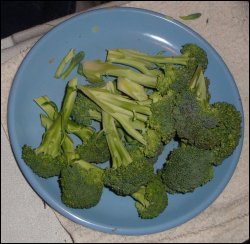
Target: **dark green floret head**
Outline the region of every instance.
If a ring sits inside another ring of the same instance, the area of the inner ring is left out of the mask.
[[[63,169],[60,176],[60,181],[61,189],[62,193],[61,198],[64,204],[70,207],[75,208],[89,208],[93,207],[99,203],[103,190],[104,185],[103,184],[103,170],[89,163],[82,160],[78,160],[71,165]]]

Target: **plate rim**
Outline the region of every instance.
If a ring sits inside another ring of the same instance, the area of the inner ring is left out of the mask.
[[[18,166],[25,179],[38,196],[48,204],[55,211],[74,222],[88,228],[110,234],[126,235],[130,235],[134,236],[139,235],[143,235],[157,233],[168,230],[183,224],[196,217],[213,203],[220,195],[222,193],[232,177],[239,162],[243,147],[245,126],[244,115],[244,109],[241,98],[240,93],[235,80],[232,74],[223,59],[208,41],[207,41],[198,33],[192,29],[190,27],[175,19],[170,19],[166,17],[166,15],[153,11],[140,8],[128,7],[115,7],[109,8],[91,9],[75,15],[61,22],[51,29],[38,40],[31,48],[20,64],[13,79],[9,93],[7,108],[7,122],[10,144]],[[67,22],[71,22],[75,19],[79,18],[83,15],[99,12],[117,11],[117,10],[143,13],[155,17],[160,18],[164,21],[169,22],[183,29],[196,38],[200,39],[203,42],[211,49],[213,53],[220,62],[232,81],[232,83],[239,99],[240,110],[242,117],[241,137],[238,145],[239,149],[237,156],[238,160],[234,163],[230,172],[224,182],[223,186],[219,190],[213,191],[213,196],[204,204],[199,205],[199,208],[189,214],[186,214],[184,219],[180,222],[177,222],[169,226],[166,222],[159,224],[161,225],[134,228],[116,227],[95,223],[95,221],[91,222],[83,218],[81,219],[58,205],[55,200],[48,195],[45,190],[33,182],[31,183],[24,168],[23,163],[19,162],[17,148],[18,146],[14,139],[15,137],[13,119],[14,113],[12,111],[14,101],[13,97],[16,91],[16,88],[19,78],[24,70],[25,65],[39,46],[39,43],[43,42],[55,29],[60,28]]]

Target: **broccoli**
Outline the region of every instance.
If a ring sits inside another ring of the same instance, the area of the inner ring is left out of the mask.
[[[70,50],[66,56],[62,59],[57,69],[54,77],[59,79],[60,78],[64,79],[68,77],[68,76],[71,72],[83,59],[85,55],[86,54],[82,51],[81,51],[75,55],[75,51],[74,49],[70,49]],[[66,69],[64,72],[64,69],[66,65],[70,60],[70,63]]]
[[[87,87],[78,85],[78,89],[86,95],[106,112],[113,116],[117,122],[121,125],[128,134],[143,144],[146,143],[142,135],[138,130],[142,130],[145,126],[145,122],[147,121],[148,117],[151,113],[150,106],[151,101],[144,101],[140,102],[129,99],[125,96],[118,94],[111,93],[107,88],[110,84],[112,87],[112,82],[108,82],[105,88],[100,88]]]
[[[175,127],[177,132],[178,137],[184,140],[187,140],[189,144],[195,145],[200,148],[209,149],[213,148],[221,142],[215,139],[215,129],[218,124],[218,117],[216,112],[214,112],[210,109],[209,100],[210,97],[208,89],[208,82],[203,75],[202,69],[199,65],[193,77],[189,82],[189,87],[176,96],[176,105],[173,110],[173,115],[175,123]]]
[[[169,193],[181,193],[192,192],[196,188],[205,184],[213,178],[214,172],[214,168],[212,164],[213,159],[213,155],[212,151],[200,149],[193,146],[187,146],[183,144],[176,149],[172,151],[163,169],[158,172],[161,177],[163,182],[166,186]]]
[[[155,92],[150,95],[150,99],[152,100],[151,109],[152,114],[149,117],[149,122],[148,120],[149,127],[155,130],[161,138],[162,141],[166,144],[174,137],[176,133],[174,117],[173,116],[173,112],[175,105],[175,96],[173,92],[169,91],[166,95],[162,96],[157,92]]]
[[[122,92],[124,93],[135,100],[142,101],[144,101],[148,99],[148,96],[143,86],[132,81],[127,78],[122,77],[118,77],[117,82],[117,89]]]
[[[139,215],[142,219],[151,219],[156,217],[164,211],[168,204],[168,199],[165,186],[162,182],[159,177],[155,176],[146,185],[141,187],[138,191],[132,194],[132,196],[136,201],[135,205]]]
[[[76,151],[79,154],[80,158],[91,163],[102,163],[108,161],[110,158],[110,153],[109,151],[107,142],[106,137],[103,131],[98,131],[100,132],[95,132],[89,139],[88,141],[84,143],[77,146]]]
[[[144,157],[134,158],[136,160],[133,160],[125,146],[121,140],[118,133],[114,118],[110,115],[104,111],[102,112],[103,124],[103,128],[106,135],[107,140],[112,160],[112,167],[105,169],[104,184],[117,194],[120,195],[130,195],[138,190],[141,186],[145,184],[150,180],[154,173],[153,166],[146,161]]]
[[[157,154],[158,156],[159,149],[162,148],[161,136],[160,135],[157,131],[153,129],[147,128],[144,133],[143,135],[146,142],[146,145],[141,145],[140,148],[146,157],[151,158],[156,156]]]
[[[53,121],[58,114],[58,110],[56,104],[50,100],[47,96],[41,96],[43,97],[39,97],[35,100],[40,107],[46,112],[47,116],[43,114],[40,115],[41,123],[44,128],[47,129],[53,124]],[[71,120],[68,120],[68,122],[66,125],[66,132],[69,134],[73,134],[77,136],[82,142],[84,142],[88,141],[91,136],[93,135],[94,131],[95,130],[90,127],[82,126]]]
[[[74,102],[76,96],[77,86],[77,80],[76,78],[69,81],[66,92],[63,102],[61,110],[53,122],[53,124],[44,132],[40,146],[33,150],[30,146],[24,145],[22,149],[22,157],[26,164],[38,175],[45,178],[51,177],[59,174],[62,167],[68,162],[63,154],[61,145],[65,134],[65,130]]]
[[[182,46],[180,55],[172,57],[159,55],[151,56],[148,54],[129,49],[120,49],[108,50],[107,61],[109,62],[127,65],[136,69],[142,73],[135,78],[135,73],[131,74],[132,73],[124,70],[127,68],[108,64],[103,64],[101,68],[100,66],[95,70],[99,75],[99,80],[103,74],[104,75],[123,76],[130,79],[135,82],[146,87],[155,88],[163,94],[165,94],[171,84],[176,80],[184,82],[190,80],[199,64],[201,66],[203,71],[205,71],[207,67],[208,61],[206,52],[195,44],[189,43]],[[85,70],[87,74],[89,70],[89,66],[88,65]],[[149,78],[154,76],[154,80]],[[142,75],[146,76],[143,80]]]
[[[61,187],[61,198],[64,204],[70,207],[75,208],[89,208],[93,207],[99,203],[103,190],[104,185],[103,182],[103,177],[104,173],[103,170],[94,165],[87,162],[83,160],[77,160],[72,163],[66,167],[62,169],[60,176],[59,182]]]
[[[203,75],[201,67],[198,67],[194,76],[189,83],[189,89],[178,96],[176,105],[173,111],[173,115],[175,120],[175,125],[178,136],[183,140],[199,148],[213,150],[214,154],[214,164],[218,165],[226,158],[231,155],[233,151],[238,144],[241,134],[241,116],[234,106],[234,105],[224,102],[217,102],[213,104],[209,104],[210,95],[208,89],[209,82]]]
[[[217,102],[213,104],[212,103],[211,108],[212,110],[218,113],[218,125],[215,130],[216,130],[216,133],[214,133],[216,136],[215,140],[216,139],[220,141],[220,144],[215,147],[212,149],[213,153],[214,160],[214,164],[217,165],[221,164],[223,160],[231,155],[238,144],[241,136],[241,115],[239,111],[237,111],[234,105],[224,102]]]
[[[101,121],[101,109],[97,105],[81,92],[79,91],[78,91],[74,106],[73,107],[71,115],[72,119],[77,123],[81,125],[88,126],[90,126],[92,122],[92,120],[99,121]]]
[[[126,148],[134,161],[145,160],[151,164],[155,164],[158,158],[158,157],[162,152],[164,148],[164,146],[160,139],[160,138],[157,133],[153,130],[149,128],[146,128],[144,133],[144,137],[147,143],[146,145],[142,145],[142,144],[135,140],[125,133],[124,132],[122,136],[126,139],[124,139]],[[150,135],[152,133],[153,138],[152,139]]]

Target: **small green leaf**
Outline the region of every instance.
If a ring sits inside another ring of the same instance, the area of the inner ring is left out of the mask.
[[[180,16],[181,19],[186,20],[193,20],[198,18],[203,14],[199,13],[193,13],[195,14],[191,14],[186,16]]]

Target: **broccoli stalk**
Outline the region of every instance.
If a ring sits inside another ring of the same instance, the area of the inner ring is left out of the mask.
[[[77,80],[76,78],[69,81],[67,87],[61,110],[49,128],[45,132],[42,139],[40,146],[34,149],[26,145],[23,146],[22,157],[28,166],[36,173],[40,176],[46,178],[59,174],[62,167],[65,165],[66,161],[65,157],[62,154],[62,150],[61,146],[64,138],[66,125],[70,115],[74,102],[76,96],[77,88]]]
[[[112,49],[114,50],[109,50],[108,53],[107,60],[110,61],[115,62],[120,62],[117,60],[124,60],[123,64],[133,64],[132,61],[139,61],[152,63],[151,65],[147,64],[143,66],[143,67],[147,66],[152,67],[152,64],[173,64],[186,65],[189,60],[189,55],[185,54],[178,56],[169,56],[151,55],[141,52],[130,49]],[[138,68],[140,68],[142,72],[143,72],[141,67],[137,63]]]
[[[112,160],[112,168],[115,169],[121,166],[122,165],[126,166],[133,161],[121,140],[118,131],[116,127],[114,118],[109,114],[104,111],[102,113],[102,119],[103,127],[106,137]]]
[[[90,82],[98,82],[103,81],[102,76],[127,77],[125,78],[127,78],[139,84],[154,88],[157,82],[157,77],[149,75],[142,74],[125,67],[118,66],[110,63],[104,62],[99,61],[101,60],[90,60],[92,61],[87,61],[83,63],[82,64],[82,70],[83,74],[87,79]]]
[[[55,78],[60,78],[63,72],[64,68],[69,61],[72,60],[72,59],[75,55],[75,51],[74,49],[70,49],[70,50],[66,56],[64,56],[64,57],[61,61],[57,69],[55,74]]]
[[[117,89],[124,93],[130,97],[136,100],[140,101],[144,101],[148,99],[148,96],[143,86],[132,81],[127,78],[121,77],[120,76],[117,80]]]
[[[148,117],[151,113],[150,108],[148,102],[142,102],[142,103],[131,100],[124,96],[117,94],[113,94],[105,88],[99,88],[87,87],[79,85],[78,88],[93,101],[106,112],[110,114],[114,118],[116,119],[127,132],[131,136],[143,144],[146,143],[141,134],[137,130],[137,128],[140,123],[136,122],[138,120],[143,122],[147,121]],[[142,125],[142,129],[144,128]]]
[[[47,116],[43,114],[40,115],[41,122],[42,126],[48,129],[51,125],[56,116],[58,116],[58,110],[56,104],[52,101],[46,96],[42,96],[35,99],[36,103],[46,112]],[[80,125],[71,120],[68,120],[68,122],[66,126],[66,132],[69,134],[73,134],[77,136],[82,142],[84,142],[88,141],[91,136],[93,135],[94,131],[92,128]]]
[[[68,77],[68,76],[75,67],[80,64],[80,63],[83,59],[85,55],[86,54],[82,51],[81,51],[75,55],[75,50],[71,48],[67,55],[63,58],[58,67],[55,74],[55,78],[59,79],[60,78],[64,79]],[[63,71],[65,67],[68,62],[70,62],[70,63],[66,69],[67,70]]]

